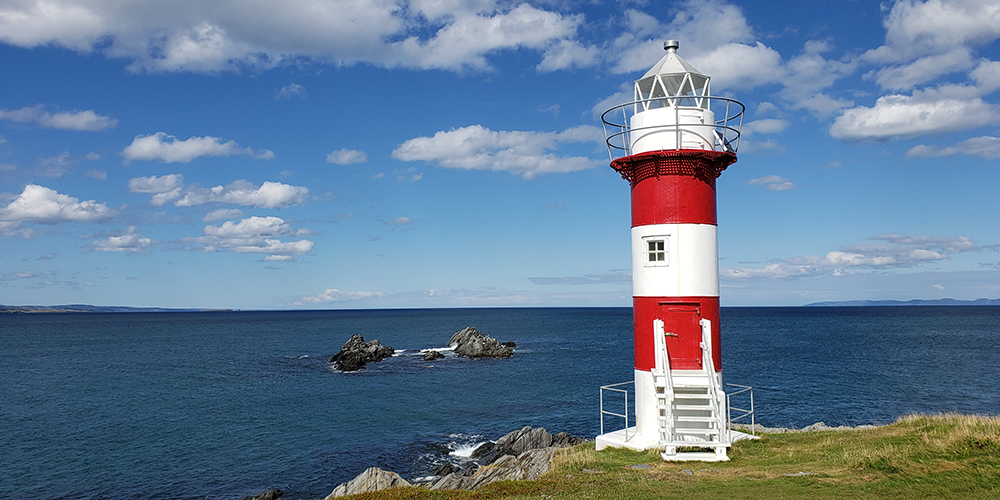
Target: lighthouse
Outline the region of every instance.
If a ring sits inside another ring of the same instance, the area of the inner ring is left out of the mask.
[[[730,438],[727,400],[722,380],[716,190],[716,179],[736,160],[744,107],[739,101],[711,95],[710,79],[678,55],[679,42],[671,40],[664,43],[665,55],[634,84],[634,100],[614,107],[602,114],[612,168],[628,182],[631,190],[631,232],[633,305],[634,381],[602,387],[602,434],[596,438],[597,450],[610,446],[640,450],[661,449],[665,460],[726,461]],[[634,419],[630,419],[628,401],[623,414],[605,410],[605,390],[628,394],[626,386],[634,384]],[[607,414],[625,418],[627,428],[605,433],[604,418]]]

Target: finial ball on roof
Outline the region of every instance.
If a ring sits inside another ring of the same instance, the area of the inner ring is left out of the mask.
[[[676,51],[679,47],[679,41],[675,40],[667,40],[664,44],[664,50],[670,51],[672,50]]]

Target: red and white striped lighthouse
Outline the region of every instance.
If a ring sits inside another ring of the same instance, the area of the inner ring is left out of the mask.
[[[597,449],[612,446],[642,450],[660,448],[666,460],[725,460],[729,442],[726,401],[721,376],[720,325],[716,193],[716,179],[735,161],[744,107],[737,101],[710,95],[710,79],[677,55],[678,41],[671,40],[663,44],[667,54],[634,85],[634,100],[609,109],[603,117],[613,167],[630,184],[634,337],[634,427],[597,436]],[[702,448],[702,452],[677,453],[679,447]]]

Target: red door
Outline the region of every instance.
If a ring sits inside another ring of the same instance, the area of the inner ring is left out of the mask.
[[[668,303],[660,302],[659,318],[664,322],[664,330],[666,334],[666,343],[671,369],[702,369],[703,360],[701,347],[702,333],[700,322],[702,318],[700,304],[694,303]]]

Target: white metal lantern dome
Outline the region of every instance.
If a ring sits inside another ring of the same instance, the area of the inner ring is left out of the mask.
[[[676,53],[680,42],[669,40],[664,45],[666,53],[644,76],[634,82],[634,101],[611,108],[602,115],[612,161],[623,153],[625,156],[663,150],[697,150],[736,153],[744,108],[738,101],[711,95],[710,76],[703,74]],[[723,113],[717,120],[716,112]]]
[[[676,50],[680,43],[675,40],[668,40],[664,45],[667,52],[644,76],[635,82],[635,101],[642,101],[643,109],[648,110],[651,105],[669,106],[702,107],[708,110],[708,101],[704,96],[710,96],[710,77],[701,73],[677,54]]]

